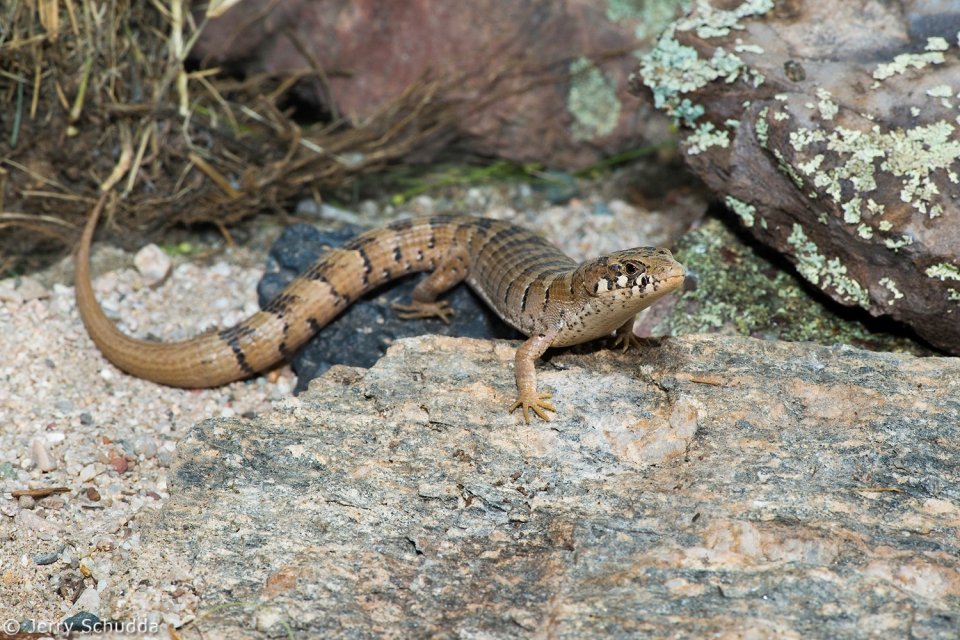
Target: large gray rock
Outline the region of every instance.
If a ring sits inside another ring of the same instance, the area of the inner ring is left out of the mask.
[[[628,355],[604,350],[557,354],[539,369],[541,387],[552,392],[560,415],[552,422],[525,423],[504,411],[514,395],[511,343],[437,337],[403,339],[370,371],[336,366],[276,412],[253,421],[217,419],[199,423],[180,445],[170,474],[170,503],[142,522],[142,552],[117,569],[125,578],[105,594],[115,616],[143,616],[142,602],[161,608],[172,595],[195,590],[201,612],[223,603],[258,602],[268,608],[234,608],[200,620],[200,628],[216,636],[283,635],[282,619],[304,637],[717,637],[890,637],[955,638],[960,632],[960,487],[960,361],[719,336],[687,336]],[[163,583],[142,578],[176,566]]]
[[[635,75],[635,86],[683,124],[681,148],[690,167],[726,200],[752,235],[786,255],[804,277],[839,302],[908,323],[933,346],[960,355],[960,208],[957,201],[960,164],[960,53],[957,46],[960,10],[956,2],[853,0],[780,1],[750,0],[715,9],[707,2],[669,28]]]

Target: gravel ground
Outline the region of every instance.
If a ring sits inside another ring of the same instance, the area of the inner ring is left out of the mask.
[[[99,595],[108,585],[122,583],[126,577],[113,574],[112,567],[123,555],[141,553],[138,514],[160,508],[168,498],[167,470],[178,442],[195,422],[214,416],[247,416],[271,410],[275,402],[288,396],[296,381],[289,367],[217,389],[189,391],[169,388],[128,376],[103,359],[84,329],[74,304],[71,258],[31,278],[0,281],[0,593],[2,625],[54,623],[84,610],[109,619]],[[159,287],[149,287],[133,265],[133,256],[110,247],[96,246],[94,256],[95,289],[107,314],[126,332],[139,338],[183,339],[209,329],[229,327],[257,309],[255,287],[261,275],[267,244],[280,230],[275,226],[262,230],[247,247],[220,250],[196,263],[177,258],[171,275]],[[689,226],[691,209],[703,210],[702,202],[681,197],[675,207],[688,213],[651,213],[616,200],[585,198],[561,207],[544,204],[521,208],[510,205],[530,195],[522,186],[469,188],[456,206],[540,229],[576,259],[630,246],[670,243]],[[203,609],[181,568],[157,565],[155,577],[135,595],[144,620],[177,627],[195,618]],[[373,227],[386,217],[443,212],[449,201],[421,196],[401,208],[364,203],[356,214],[334,212],[332,217]],[[300,216],[317,215],[309,202],[298,208]],[[20,495],[15,492],[57,489],[48,495]]]

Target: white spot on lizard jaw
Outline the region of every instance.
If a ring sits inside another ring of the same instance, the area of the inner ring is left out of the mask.
[[[617,285],[622,288],[626,286],[628,280],[627,276],[623,275],[621,275],[621,276],[617,278]]]
[[[601,278],[598,283],[597,287],[597,291],[600,292],[606,292],[608,289],[608,284],[606,279],[605,278]]]

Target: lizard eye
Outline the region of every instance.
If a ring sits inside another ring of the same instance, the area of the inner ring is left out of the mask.
[[[627,262],[625,265],[625,271],[628,276],[634,276],[642,271],[641,267],[637,263],[631,262]]]

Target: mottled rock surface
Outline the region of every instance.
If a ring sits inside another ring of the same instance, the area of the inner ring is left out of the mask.
[[[309,76],[300,85],[303,105],[361,120],[398,95],[427,70],[461,75],[468,79],[433,99],[475,103],[496,92],[507,91],[503,98],[454,124],[431,149],[418,149],[420,161],[452,149],[466,154],[545,164],[555,168],[579,168],[667,137],[668,120],[647,104],[638,111],[635,98],[628,95],[626,81],[636,62],[632,50],[650,48],[652,38],[680,13],[681,0],[649,0],[645,3],[542,0],[519,2],[504,0],[394,2],[390,0],[339,1],[329,0],[246,0],[208,24],[193,53],[212,65],[223,65],[248,73],[310,70],[311,64],[294,43],[299,40],[329,76],[329,90],[319,78]],[[505,79],[491,87],[489,78],[506,69]]]
[[[923,2],[750,0],[725,3],[722,10],[705,2],[667,30],[634,77],[635,89],[649,96],[683,125],[681,148],[690,167],[717,191],[755,237],[786,255],[805,278],[842,303],[908,323],[933,346],[960,355],[960,207],[957,200],[960,151],[960,51],[957,43],[960,15],[954,2]]]
[[[336,366],[280,410],[252,421],[221,419],[200,422],[180,444],[170,472],[170,502],[141,523],[142,553],[117,567],[124,580],[104,595],[115,616],[122,618],[136,591],[159,589],[159,600],[194,589],[204,610],[226,602],[261,602],[270,608],[232,607],[201,619],[200,629],[223,636],[283,635],[283,620],[300,635],[346,637],[730,637],[900,637],[955,638],[960,631],[960,546],[956,539],[960,521],[960,361],[719,336],[686,336],[628,355],[607,351],[559,352],[539,368],[541,387],[554,393],[559,418],[527,425],[504,409],[515,393],[512,371],[513,343],[429,337],[400,340],[370,371]],[[141,579],[169,566],[170,578],[159,585]]]

